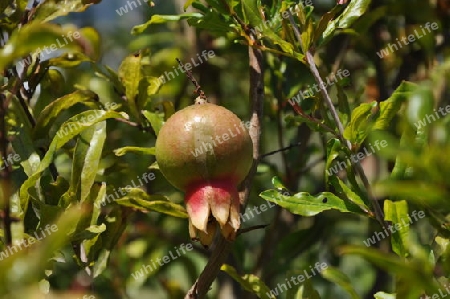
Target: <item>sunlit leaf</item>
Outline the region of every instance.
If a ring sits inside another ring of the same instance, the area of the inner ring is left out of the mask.
[[[241,287],[250,292],[254,294],[259,298],[266,299],[274,299],[276,298],[271,292],[270,294],[270,289],[266,286],[264,282],[262,281],[256,276],[252,274],[246,274],[242,276],[238,274],[236,270],[230,265],[225,264],[221,266],[221,270],[225,272],[232,277],[235,281],[239,283]]]
[[[115,155],[118,156],[122,156],[129,152],[142,154],[147,155],[155,155],[155,148],[153,147],[148,148],[140,147],[136,147],[129,146],[120,148],[114,150]]]
[[[327,210],[335,209],[344,212],[349,212],[358,214],[362,213],[361,209],[356,205],[350,202],[342,200],[342,199],[330,192],[322,192],[315,196],[311,195],[306,192],[300,192],[292,196],[286,196],[275,190],[266,190],[259,195],[264,199],[277,204],[295,214],[306,216],[313,216]]]
[[[128,188],[127,195],[117,199],[115,202],[120,205],[134,208],[145,211],[152,210],[157,212],[166,214],[171,216],[183,218],[187,218],[187,212],[182,206],[169,201],[165,196],[159,195],[149,195],[144,191],[138,188]]]

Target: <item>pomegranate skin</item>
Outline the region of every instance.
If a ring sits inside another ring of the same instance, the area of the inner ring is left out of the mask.
[[[168,181],[174,186],[182,191],[186,191],[189,185],[212,179],[230,179],[237,185],[245,178],[253,162],[252,153],[252,142],[247,130],[240,120],[235,114],[223,107],[209,103],[189,106],[173,114],[160,130],[156,143],[156,158],[161,171]],[[224,140],[225,134],[229,135],[228,140]]]
[[[237,189],[238,184],[245,178],[253,162],[252,153],[253,149],[251,139],[246,128],[238,117],[226,108],[209,103],[204,103],[186,107],[172,115],[162,127],[159,133],[156,143],[156,158],[161,172],[172,185],[185,192],[185,201],[189,217],[190,234],[193,239],[199,239],[203,245],[209,245],[212,241],[212,236],[215,232],[217,223],[219,224],[223,235],[229,239],[233,239],[240,225],[239,212],[240,207]]]

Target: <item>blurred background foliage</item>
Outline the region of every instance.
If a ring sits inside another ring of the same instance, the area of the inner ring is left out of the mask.
[[[214,246],[207,251],[195,242],[194,250],[146,274],[142,269],[181,245],[190,243],[182,193],[169,186],[154,162],[153,149],[159,128],[170,115],[193,102],[195,89],[188,78],[182,74],[163,84],[157,78],[177,67],[176,57],[188,63],[204,50],[215,52],[214,56],[192,70],[211,102],[225,106],[246,122],[250,118],[248,52],[251,29],[269,20],[271,25],[258,34],[254,45],[264,52],[265,103],[261,154],[292,146],[287,150],[261,158],[246,211],[271,201],[278,204],[242,223],[243,228],[266,223],[268,227],[240,235],[224,268],[209,293],[209,298],[257,298],[244,287],[253,280],[253,288],[273,288],[318,262],[327,262],[329,270],[277,296],[281,298],[416,298],[444,291],[449,278],[449,191],[450,151],[449,117],[443,117],[418,128],[417,123],[449,103],[450,0],[412,0],[350,1],[314,0],[294,17],[302,33],[302,45],[297,41],[290,20],[275,17],[299,1],[229,0],[186,1],[182,0],[129,1],[49,0],[44,1],[2,0],[0,4],[1,133],[0,146],[2,157],[17,153],[21,160],[2,168],[2,224],[0,250],[5,253],[9,247],[40,232],[49,224],[57,224],[58,231],[0,261],[0,294],[5,298],[182,298],[201,272]],[[293,106],[287,100],[316,83],[308,67],[305,48],[311,49],[322,79],[345,69],[351,74],[328,88],[352,148],[347,148],[319,91]],[[384,229],[376,220],[372,199],[380,204],[389,223],[399,223],[414,211],[424,211],[426,217],[368,248],[363,241]],[[372,190],[368,189],[351,165],[334,175],[325,170],[383,139],[389,145],[360,161]],[[438,29],[382,57],[376,54],[429,23],[437,22]],[[82,36],[49,53],[35,51],[78,30]],[[124,196],[118,191],[152,171],[156,177]],[[112,202],[99,205],[109,194],[117,194]],[[81,124],[76,116],[93,116]],[[264,293],[259,298],[273,298]]]

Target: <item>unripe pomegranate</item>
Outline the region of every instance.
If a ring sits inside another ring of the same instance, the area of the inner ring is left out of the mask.
[[[189,230],[191,238],[198,240],[205,246],[211,245],[218,223],[223,236],[229,240],[233,240],[240,225],[240,204],[237,187],[246,176],[252,164],[252,142],[247,130],[241,121],[235,114],[223,107],[208,103],[202,103],[186,107],[170,117],[160,130],[156,143],[156,158],[161,172],[172,185],[185,192],[185,201],[189,218]]]

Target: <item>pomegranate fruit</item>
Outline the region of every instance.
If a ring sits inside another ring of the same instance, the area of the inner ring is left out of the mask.
[[[161,172],[171,184],[185,193],[185,201],[189,219],[189,231],[192,239],[199,240],[205,246],[210,245],[212,241],[219,224],[222,235],[229,240],[233,240],[240,225],[240,202],[237,189],[238,184],[245,178],[253,162],[252,151],[252,142],[247,129],[235,114],[223,107],[213,104],[212,103],[199,103],[187,107],[173,114],[161,128],[156,143],[156,158]]]

